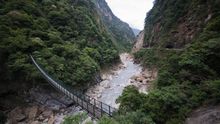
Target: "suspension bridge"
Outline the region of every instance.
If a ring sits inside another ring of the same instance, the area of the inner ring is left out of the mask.
[[[66,84],[58,80],[54,79],[48,74],[43,70],[43,69],[36,61],[31,54],[30,57],[33,63],[40,72],[45,79],[55,88],[59,91],[63,93],[71,99],[78,105],[83,109],[85,110],[95,118],[100,118],[104,115],[110,116],[114,115],[112,114],[118,110],[114,108],[109,105],[106,104],[88,96],[79,91],[75,90],[69,86],[65,85]]]

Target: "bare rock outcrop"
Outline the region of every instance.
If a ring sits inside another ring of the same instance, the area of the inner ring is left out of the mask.
[[[193,111],[190,116],[190,117],[187,118],[185,124],[219,124],[220,122],[220,105],[216,106],[211,106],[198,108],[198,109]]]
[[[51,124],[58,124],[62,122],[65,116],[71,115],[77,113],[81,111],[78,107],[74,105],[73,101],[68,98],[62,94],[51,89],[39,87],[35,88],[33,88],[29,90],[28,96],[25,97],[26,101],[29,101],[29,104],[24,105],[16,107],[7,113],[8,117],[7,124],[15,124],[19,123],[26,124],[40,124],[44,123]]]
[[[141,31],[137,37],[135,43],[135,44],[132,50],[132,53],[134,53],[138,51],[143,47],[144,37],[144,31]]]

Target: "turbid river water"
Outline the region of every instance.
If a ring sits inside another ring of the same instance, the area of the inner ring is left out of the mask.
[[[126,53],[124,53],[120,55],[120,57],[122,64],[118,65],[117,69],[109,71],[106,73],[102,75],[102,77],[104,80],[99,84],[93,87],[88,90],[87,94],[107,104],[112,106],[113,107],[118,108],[118,106],[120,105],[116,104],[116,99],[122,94],[123,90],[126,86],[131,85],[131,78],[136,75],[138,75],[142,72],[142,68],[139,64],[135,64],[132,57],[128,54]]]

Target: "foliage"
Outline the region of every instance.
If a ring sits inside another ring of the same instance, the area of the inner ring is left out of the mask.
[[[98,121],[98,124],[155,124],[149,116],[147,116],[143,113],[139,111],[135,112],[129,112],[124,115],[117,115],[113,118],[103,117]]]
[[[145,96],[142,94],[143,95],[139,94],[139,93],[138,89],[134,86],[129,86],[125,88],[122,95],[116,100],[118,101],[116,102],[121,103],[120,108],[119,108],[122,113],[125,113],[138,110],[139,109],[140,109],[142,101],[146,100],[145,99]]]
[[[220,17],[216,17],[216,18],[211,20],[208,25],[207,28],[207,30],[214,31],[219,31],[220,29]]]
[[[118,51],[115,46],[104,26],[98,22],[99,16],[93,16],[98,14],[93,2],[82,0],[78,0],[78,2],[74,2],[69,0],[49,0],[45,1],[37,0],[29,1],[31,0],[11,0],[9,1],[2,1],[0,10],[1,14],[0,19],[1,24],[0,25],[0,58],[5,58],[0,60],[1,66],[5,69],[1,73],[2,80],[13,82],[13,81],[32,82],[39,79],[38,73],[31,62],[28,55],[32,53],[39,64],[50,74],[54,77],[74,86],[78,86],[83,87],[85,84],[93,82],[93,77],[99,73],[100,67],[110,64],[119,59],[118,55]]]
[[[135,57],[141,61],[145,65],[151,65],[155,67],[159,68],[158,78],[156,82],[156,89],[152,90],[141,103],[137,104],[137,106],[142,106],[137,110],[142,110],[145,114],[150,116],[154,122],[159,123],[182,123],[187,116],[194,108],[199,106],[205,103],[219,103],[219,98],[220,92],[218,92],[219,84],[219,60],[220,62],[219,52],[220,40],[218,35],[211,35],[214,33],[208,33],[208,28],[205,28],[204,32],[200,34],[200,37],[192,44],[187,47],[186,50],[179,52],[175,51],[168,53],[169,49],[166,54],[157,51],[161,50],[155,49],[150,49],[142,50],[134,55]],[[122,102],[121,106],[126,106],[127,111],[129,111],[131,107],[124,103],[131,101],[127,100]],[[143,95],[140,94],[136,94],[137,98]]]
[[[219,30],[219,17],[218,19],[220,5],[218,0],[209,1],[205,0],[154,0],[154,7],[149,11],[145,20],[145,36],[144,38],[145,46],[151,47],[153,46],[158,47],[177,48],[181,48],[192,42],[193,40],[198,38],[197,34],[201,33],[202,29],[206,27],[208,22],[210,26],[207,28],[214,30]],[[210,6],[208,11],[207,6]]]
[[[147,115],[140,111],[135,111],[135,112],[126,113],[125,115],[121,115],[117,117],[115,117],[116,119],[119,123],[120,124],[155,124],[151,118],[152,117],[146,116]]]
[[[4,113],[0,112],[0,124],[5,124],[6,122],[7,118]]]
[[[106,26],[109,33],[111,35],[115,45],[120,51],[121,52],[128,51],[132,48],[132,44],[131,43],[135,40],[135,36],[132,30],[127,23],[126,23],[122,21],[114,15],[113,14],[107,4],[105,0],[94,0],[97,6],[98,4],[99,12],[100,16],[101,14],[101,19]],[[109,16],[106,16],[107,15]]]
[[[144,112],[148,113],[153,120],[158,123],[162,123],[167,121],[167,119],[172,119],[174,115],[173,115],[174,113],[177,114],[179,110],[180,109],[181,109],[186,102],[186,98],[185,94],[181,92],[180,88],[177,86],[172,86],[168,87],[165,87],[159,90],[155,90],[149,93],[149,94],[147,97],[142,109],[143,109]],[[175,116],[177,116],[176,114]]]
[[[71,116],[65,117],[64,122],[61,124],[80,124],[87,118],[86,113],[81,113],[77,114],[73,116]],[[89,124],[93,122],[88,122],[84,124]]]
[[[105,116],[101,118],[98,122],[98,124],[120,124],[118,122],[113,119],[112,119],[108,117]]]
[[[220,58],[220,44],[219,15],[219,9],[215,5],[215,1],[211,2],[200,0],[202,1],[187,1],[179,3],[181,1],[170,1],[156,0],[154,8],[151,10],[146,19],[146,25],[145,29],[146,33],[146,40],[150,41],[150,38],[152,34],[151,30],[155,24],[159,21],[158,18],[163,19],[163,28],[159,38],[172,42],[173,36],[169,36],[165,34],[169,31],[175,29],[175,25],[184,13],[185,10],[178,10],[187,5],[191,5],[189,7],[201,5],[201,8],[193,8],[195,16],[196,19],[201,19],[206,13],[201,13],[205,7],[202,5],[209,4],[214,16],[205,24],[201,26],[202,29],[193,40],[191,44],[189,44],[182,50],[162,48],[164,46],[159,43],[151,48],[143,49],[134,54],[136,60],[140,61],[142,65],[148,68],[156,68],[159,70],[157,79],[155,82],[155,89],[152,90],[146,95],[130,90],[125,89],[120,99],[120,108],[119,112],[122,111],[121,116],[125,116],[126,112],[131,112],[140,111],[150,118],[153,122],[171,124],[184,123],[186,118],[192,110],[203,105],[212,105],[219,104],[219,94],[220,96],[219,88],[220,70],[219,66]],[[133,100],[137,98],[144,98],[139,102],[133,102]],[[175,8],[176,3],[183,7]],[[168,24],[173,21],[174,21],[171,27]],[[177,15],[173,15],[172,12],[177,12]],[[173,8],[175,11],[170,12]],[[132,107],[134,106],[139,106],[136,108]],[[160,10],[167,10],[165,11],[158,11]]]

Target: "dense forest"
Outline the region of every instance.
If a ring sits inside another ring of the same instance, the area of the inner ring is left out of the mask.
[[[29,55],[32,54],[46,71],[54,77],[67,83],[73,86],[83,86],[94,81],[93,79],[99,72],[100,67],[110,64],[118,60],[118,53],[119,49],[117,49],[115,44],[112,39],[112,36],[109,34],[105,25],[97,11],[97,8],[92,1],[82,0],[70,1],[72,0],[32,0],[34,1],[26,0],[1,0],[0,9],[0,42],[0,64],[1,62],[0,77],[1,81],[6,83],[11,82],[15,83],[28,82],[40,82],[41,78],[40,76],[30,61]]]
[[[153,89],[150,90],[148,94],[139,93],[137,88],[133,86],[129,86],[124,90],[122,95],[117,99],[120,104],[119,111],[112,119],[108,118],[103,118],[99,124],[172,124],[185,123],[186,119],[194,109],[203,106],[209,106],[218,105],[220,102],[220,72],[219,64],[220,60],[220,0],[215,0],[211,1],[205,0],[155,0],[153,9],[147,14],[145,25],[145,37],[143,49],[134,54],[136,60],[141,62],[143,66],[149,69],[158,70],[158,77],[153,83]]]
[[[0,71],[0,97],[2,101],[0,103],[0,108],[10,108],[10,105],[5,106],[4,101],[9,101],[4,97],[8,94],[14,94],[19,98],[24,95],[25,92],[29,92],[28,89],[45,83],[45,81],[31,61],[30,56],[31,54],[44,70],[57,80],[61,80],[71,87],[74,87],[80,90],[85,90],[93,83],[98,83],[99,74],[102,67],[114,64],[119,61],[119,51],[127,50],[127,47],[117,47],[120,46],[130,46],[132,40],[134,35],[129,26],[119,20],[117,24],[125,24],[127,28],[119,30],[122,32],[127,30],[129,37],[120,37],[120,40],[115,38],[106,25],[115,25],[113,21],[108,23],[104,21],[99,9],[96,5],[96,1],[80,0],[0,0]],[[3,123],[3,117],[1,109],[0,112],[0,123]],[[127,43],[124,41],[129,40]],[[18,101],[12,101],[15,103]]]
[[[118,112],[111,118],[105,117],[102,118],[96,123],[101,124],[175,124],[184,123],[189,114],[196,108],[209,105],[218,105],[220,102],[220,34],[220,0],[155,0],[153,9],[146,16],[144,33],[145,31],[144,45],[142,49],[134,54],[135,59],[148,69],[158,70],[158,76],[148,94],[140,93],[136,87],[132,86],[128,86],[117,100],[120,105]],[[129,48],[123,37],[118,37],[117,22],[109,28],[97,8],[96,1],[82,0],[0,0],[0,86],[0,94],[7,92],[11,86],[16,87],[19,92],[24,85],[29,85],[44,82],[36,69],[31,62],[29,55],[33,55],[37,61],[48,73],[71,86],[78,87],[83,87],[93,82],[95,77],[103,66],[111,65],[119,60],[119,50]],[[70,124],[81,117],[76,116],[67,118],[64,124]],[[4,115],[0,112],[0,123],[5,119]],[[131,33],[131,40],[134,34]]]

